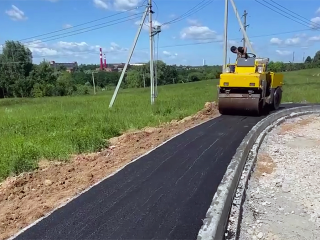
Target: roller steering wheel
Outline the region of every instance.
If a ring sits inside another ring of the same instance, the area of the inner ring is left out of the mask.
[[[247,53],[249,59],[250,58],[256,58],[256,55],[252,53]],[[250,55],[251,55],[251,56],[250,57]]]

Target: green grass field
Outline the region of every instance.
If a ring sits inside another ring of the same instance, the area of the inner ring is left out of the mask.
[[[105,146],[107,139],[116,136],[129,129],[139,129],[145,126],[155,126],[174,119],[181,119],[198,111],[203,108],[205,102],[216,100],[216,86],[219,80],[213,80],[193,83],[162,86],[158,88],[160,94],[154,107],[150,106],[150,89],[129,89],[120,91],[117,99],[113,108],[109,110],[108,106],[113,92],[109,91],[93,96],[63,97],[32,99],[5,99],[0,101],[0,125],[1,131],[0,154],[0,179],[3,179],[11,174],[15,174],[32,169],[37,166],[37,162],[40,158],[60,160],[66,160],[70,154],[96,151]],[[309,102],[320,102],[320,95],[318,91],[320,84],[319,69],[314,69],[295,72],[285,73],[285,81],[283,101],[300,102],[305,100]]]
[[[283,102],[297,102],[306,101],[312,103],[320,102],[320,69],[309,69],[307,70],[303,70],[284,73],[284,80],[285,84],[283,87],[284,90],[283,95]]]

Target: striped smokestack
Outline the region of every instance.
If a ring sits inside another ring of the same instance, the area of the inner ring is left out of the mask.
[[[103,70],[103,66],[102,53],[102,48],[100,48],[100,70]]]
[[[107,68],[106,59],[106,54],[104,54],[104,68]]]

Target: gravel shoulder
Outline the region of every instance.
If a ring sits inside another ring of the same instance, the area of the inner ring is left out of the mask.
[[[259,150],[257,161],[246,192],[246,199],[243,206],[243,212],[240,233],[240,240],[258,239],[279,240],[311,240],[320,239],[320,193],[319,189],[320,183],[320,115],[308,115],[287,120],[282,124],[271,131],[266,137]]]
[[[44,160],[39,162],[39,169],[33,172],[25,173],[14,177],[10,177],[0,184],[0,239],[5,239],[15,234],[20,230],[52,211],[54,209],[94,184],[115,172],[138,157],[153,149],[172,137],[196,125],[219,116],[215,103],[206,103],[204,109],[195,114],[180,121],[173,121],[162,125],[156,128],[147,127],[139,131],[134,131],[128,132],[119,137],[110,140],[111,146],[103,151],[96,153],[73,156],[69,162],[65,163],[52,161],[50,162]]]

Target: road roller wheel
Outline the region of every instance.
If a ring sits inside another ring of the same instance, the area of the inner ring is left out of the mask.
[[[277,110],[279,109],[282,98],[282,90],[279,88],[277,88],[274,93],[274,95],[273,102],[271,106],[272,110]]]
[[[225,115],[261,115],[263,111],[262,102],[260,98],[239,98],[227,97],[225,98],[220,98],[218,102],[218,109],[220,114]]]
[[[261,116],[264,112],[265,108],[263,108],[263,102],[260,98],[258,105],[256,113],[257,116]]]

